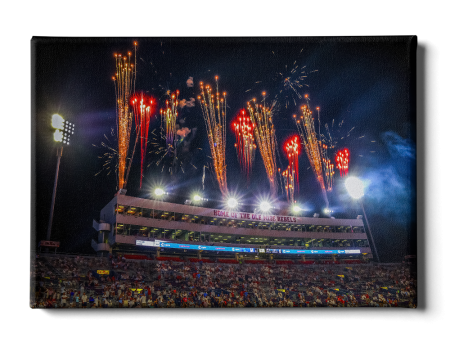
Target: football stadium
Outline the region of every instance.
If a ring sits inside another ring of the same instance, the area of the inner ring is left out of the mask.
[[[192,45],[176,39],[100,39],[97,44],[57,39],[33,44],[37,61],[37,94],[35,189],[32,195],[31,296],[31,308],[190,308],[311,307],[416,307],[416,268],[414,249],[415,147],[406,128],[407,113],[395,120],[389,110],[395,106],[401,113],[412,109],[407,102],[401,105],[397,98],[408,93],[385,97],[383,90],[368,95],[357,90],[372,87],[369,82],[348,83],[345,65],[334,63],[352,57],[362,60],[358,74],[369,74],[383,83],[385,62],[398,69],[409,49],[409,40],[399,37],[393,54],[392,46],[376,39],[378,57],[359,40],[335,50],[340,56],[328,61],[324,45],[334,50],[335,41],[307,39],[279,40],[192,40]],[[55,88],[67,100],[56,109],[45,105],[46,88],[65,79],[66,74],[90,94],[76,100]],[[79,81],[79,70],[69,66],[83,61],[85,81]],[[324,68],[319,77],[305,59]],[[377,97],[376,102],[362,102],[360,97]],[[65,60],[57,68],[50,63],[51,59]],[[379,118],[368,124],[370,112]],[[387,109],[373,109],[386,101]],[[401,91],[409,86],[399,85]]]

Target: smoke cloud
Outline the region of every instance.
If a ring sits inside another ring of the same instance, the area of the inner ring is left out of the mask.
[[[413,206],[412,203],[416,193],[415,178],[413,175],[413,166],[415,165],[416,151],[414,143],[409,139],[405,139],[394,132],[390,131],[382,134],[382,139],[385,144],[390,156],[389,161],[380,161],[377,159],[380,166],[370,169],[364,179],[367,185],[365,189],[367,201],[375,208],[377,212],[383,215],[388,215],[397,221],[406,222],[411,214]]]
[[[391,131],[389,131],[382,134],[382,139],[384,143],[385,143],[390,154],[394,158],[408,158],[414,160],[416,157],[416,153],[415,148],[411,140],[401,138],[399,135]]]
[[[190,98],[188,102],[186,99],[180,100],[179,105],[180,109],[183,109],[185,106],[189,108],[194,107],[195,107],[195,98]]]
[[[186,127],[184,127],[178,130],[177,131],[177,135],[182,136],[180,137],[184,138],[192,131],[188,128]]]

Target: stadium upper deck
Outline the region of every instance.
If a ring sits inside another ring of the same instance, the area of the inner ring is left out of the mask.
[[[137,251],[159,252],[163,247],[166,253],[171,252],[176,253],[185,252],[212,251],[235,254],[235,252],[310,255],[342,255],[354,257],[364,255],[368,258],[372,257],[362,219],[340,219],[261,214],[206,208],[198,206],[177,204],[117,194],[101,211],[99,223],[94,220],[93,226],[98,233],[98,242],[92,240],[92,247],[99,253],[118,251],[124,252]]]

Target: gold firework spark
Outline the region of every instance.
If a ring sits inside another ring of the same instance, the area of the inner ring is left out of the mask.
[[[275,102],[268,106],[266,106],[265,99],[263,99],[263,104],[257,104],[255,99],[246,103],[250,114],[251,121],[254,127],[255,138],[263,160],[270,185],[270,190],[272,195],[276,195],[277,191],[277,187],[276,176],[277,172],[276,157],[276,145],[275,130],[272,119]],[[262,94],[265,98],[265,93]]]
[[[304,95],[307,103],[300,108],[302,114],[298,119],[297,115],[293,115],[297,127],[303,142],[309,161],[321,188],[327,207],[329,203],[326,192],[332,190],[332,186],[334,171],[334,166],[330,161],[327,155],[327,146],[319,139],[315,129],[315,124],[313,114],[310,108],[308,95]],[[320,109],[317,107],[318,114],[320,114]],[[320,116],[319,118],[319,129],[320,127]]]
[[[113,78],[115,86],[116,100],[116,117],[118,146],[118,175],[119,189],[122,189],[126,184],[125,176],[127,160],[132,124],[133,113],[129,107],[129,100],[131,95],[134,91],[136,72],[136,52],[137,44],[135,41],[135,64],[131,64],[131,52],[128,52],[128,57],[120,54],[115,54],[116,66],[116,73]]]
[[[295,184],[294,177],[295,173],[289,165],[288,167],[282,174],[284,180],[286,193],[287,197],[287,201],[291,203],[295,202],[294,197],[294,190]]]
[[[169,100],[166,100],[166,108],[160,110],[162,117],[162,121],[164,121],[164,126],[166,133],[166,145],[168,149],[174,146],[176,130],[177,109],[179,103],[178,98],[179,92],[178,90],[171,94],[168,91],[168,95],[170,96]]]
[[[207,133],[210,146],[214,169],[221,193],[224,197],[228,194],[226,172],[225,152],[226,146],[226,95],[225,91],[221,97],[218,87],[218,76],[216,76],[216,93],[214,94],[212,89],[209,85],[203,86],[203,82],[200,82],[201,95],[197,97],[200,102],[207,130]]]

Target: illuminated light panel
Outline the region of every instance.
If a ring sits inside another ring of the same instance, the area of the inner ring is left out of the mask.
[[[52,114],[52,119],[51,124],[53,128],[62,130],[63,128],[64,130],[64,123],[65,121],[63,117],[62,117],[58,114],[54,114],[53,116]]]
[[[237,207],[238,203],[236,199],[234,198],[229,198],[227,201],[227,205],[229,208],[233,208]]]
[[[165,193],[163,189],[159,188],[156,188],[154,192],[156,196],[160,196],[164,194]]]

